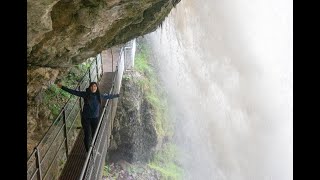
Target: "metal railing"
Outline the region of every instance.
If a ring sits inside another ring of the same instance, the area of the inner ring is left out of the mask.
[[[136,41],[134,38],[132,41],[128,42],[124,48],[123,52],[124,54],[124,62],[126,71],[128,69],[133,69],[134,65],[134,61],[136,48]]]
[[[76,127],[75,123],[80,120],[80,112],[83,106],[83,102],[82,102],[80,97],[71,96],[57,117],[47,131],[43,137],[29,157],[27,163],[27,179],[30,180],[38,179],[36,180],[49,179],[56,179],[60,174],[67,158],[73,145],[80,130]],[[98,54],[91,63],[90,66],[80,82],[78,84],[75,89],[80,90],[85,90],[88,86],[91,81],[99,82],[101,80],[103,73],[102,59],[100,54]]]
[[[117,98],[113,99],[107,100],[104,107],[100,117],[96,132],[95,133],[89,150],[79,179],[90,179],[95,180],[101,178],[106,155],[110,142],[111,131],[113,127],[112,120],[114,118],[118,100]],[[118,62],[114,77],[113,76],[112,86],[109,93],[118,93],[120,90],[121,82],[124,69],[124,60],[125,58],[124,53],[125,47],[121,48]]]
[[[75,126],[76,119],[80,121],[80,111],[82,110],[83,104],[80,97],[71,96],[56,119],[50,127],[42,139],[35,148],[33,152],[30,156],[27,162],[27,179],[30,180],[36,179],[40,180],[45,179],[57,179],[61,172],[65,164],[58,161],[66,160],[79,132]],[[113,121],[117,105],[117,98],[111,100],[107,100],[102,111],[97,129],[94,136],[79,179],[99,179],[102,175],[102,171],[105,161],[106,153],[110,143],[109,139],[113,125]],[[101,54],[98,54],[79,83],[76,88],[78,90],[83,90],[88,87],[89,83],[92,81],[100,82],[103,74],[103,70]],[[109,93],[118,93],[120,89],[122,77],[126,64],[131,62],[124,62],[127,57],[126,52],[128,46],[120,49],[119,59],[112,83],[112,86]],[[130,42],[126,45],[132,46],[132,43],[135,47],[135,43]],[[77,136],[70,136],[72,131]]]

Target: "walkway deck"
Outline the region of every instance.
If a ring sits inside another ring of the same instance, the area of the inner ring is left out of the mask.
[[[70,98],[62,109],[60,113],[34,150],[27,162],[27,175],[28,180],[43,179],[77,180],[84,179],[90,179],[95,180],[100,178],[102,173],[108,146],[109,146],[111,133],[113,125],[113,120],[117,107],[118,99],[112,100],[106,107],[102,107],[102,120],[99,124],[98,132],[95,137],[94,147],[90,147],[89,154],[85,151],[83,139],[84,139],[83,129],[79,127],[79,112],[82,105],[83,101],[78,98]],[[97,80],[100,76],[102,80],[98,81],[100,93],[102,94],[113,92],[120,92],[122,74],[125,70],[125,64],[128,54],[125,47],[121,46],[106,50],[98,54],[85,75],[84,75],[77,88],[84,90],[91,79]],[[107,100],[103,100],[103,105]],[[127,49],[130,49],[130,44]]]
[[[74,146],[70,153],[67,161],[65,166],[59,179],[62,180],[78,180],[85,162],[86,156],[86,152],[84,146],[83,138],[84,138],[83,130],[81,130],[78,136]],[[109,52],[105,52],[101,55],[104,60],[103,64],[104,68],[104,72],[101,80],[99,84],[99,89],[100,93],[104,94],[105,93],[109,93],[110,90],[112,86],[112,81],[114,76],[114,72],[107,72],[112,70],[111,66],[112,62],[110,62],[112,58],[110,58],[110,54]],[[101,104],[105,104],[105,100],[103,100]],[[113,63],[114,67],[115,67],[115,63]],[[113,68],[114,71],[116,69],[114,68]]]

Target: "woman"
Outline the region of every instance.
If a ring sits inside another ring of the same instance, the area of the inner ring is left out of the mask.
[[[119,97],[119,94],[100,94],[97,83],[96,82],[92,82],[90,83],[88,88],[86,88],[86,91],[79,91],[70,89],[64,86],[63,86],[60,82],[56,85],[63,90],[69,93],[83,98],[84,99],[84,103],[83,110],[81,116],[81,120],[82,126],[84,129],[84,142],[87,153],[88,152],[93,137],[96,129],[99,122],[101,101],[101,98],[106,99],[111,99],[117,97]]]

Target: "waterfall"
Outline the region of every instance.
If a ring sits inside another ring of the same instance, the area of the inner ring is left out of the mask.
[[[182,152],[179,157],[185,172],[186,179],[242,180],[285,180],[293,179],[292,154],[293,135],[292,134],[293,92],[292,31],[292,1],[286,0],[277,1],[273,0],[239,1],[233,0],[183,0],[171,12],[164,22],[161,28],[145,37],[150,43],[154,53],[153,58],[158,64],[159,74],[169,95],[170,108],[173,113],[176,124],[176,132],[175,139]]]

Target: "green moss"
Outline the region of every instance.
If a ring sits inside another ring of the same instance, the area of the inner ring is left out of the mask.
[[[105,165],[103,169],[103,176],[108,176],[110,172],[110,167],[107,165]]]
[[[71,96],[68,92],[62,90],[55,85],[51,85],[49,88],[44,91],[43,96],[43,101],[41,105],[45,106],[45,107],[51,111],[52,119],[50,120],[55,120],[55,119],[59,114],[62,108]],[[90,66],[91,60],[89,60],[81,64],[77,65],[76,65],[69,70],[66,76],[62,79],[61,80],[64,85],[71,88],[77,86],[80,81]]]
[[[144,90],[147,101],[151,104],[154,109],[155,117],[155,125],[158,135],[163,137],[165,136],[169,138],[173,136],[174,129],[173,127],[173,123],[169,121],[168,110],[167,96],[161,84],[150,61],[150,55],[151,51],[144,42],[140,43],[137,43],[137,49],[134,68],[146,77],[138,81],[138,83]],[[148,164],[150,168],[154,169],[160,173],[163,179],[170,180],[178,180],[182,179],[183,170],[175,163],[178,152],[176,146],[173,144],[169,143],[163,146],[166,146],[160,150],[156,152],[151,162]]]
[[[149,50],[143,43],[142,45],[138,45],[138,49],[136,54],[135,57],[135,61],[134,68],[138,71],[146,75],[150,73],[150,74],[153,73],[150,65],[148,61],[149,57]]]
[[[143,43],[137,43],[137,50],[135,58],[135,63],[134,68],[146,77],[141,79],[138,82],[139,86],[143,88],[147,101],[153,106],[155,114],[155,122],[156,130],[159,136],[171,136],[173,133],[173,129],[171,125],[168,120],[168,113],[166,95],[160,84],[153,66],[150,62],[150,53],[151,51],[147,45]]]
[[[130,76],[124,74],[123,77],[124,80],[126,81],[130,80]]]
[[[173,144],[170,143],[166,144],[164,148],[157,152],[154,157],[152,162],[148,164],[151,168],[156,170],[157,171],[162,175],[162,179],[171,180],[180,180],[182,179],[183,171],[181,167],[180,167],[175,163],[178,152],[177,147]]]

